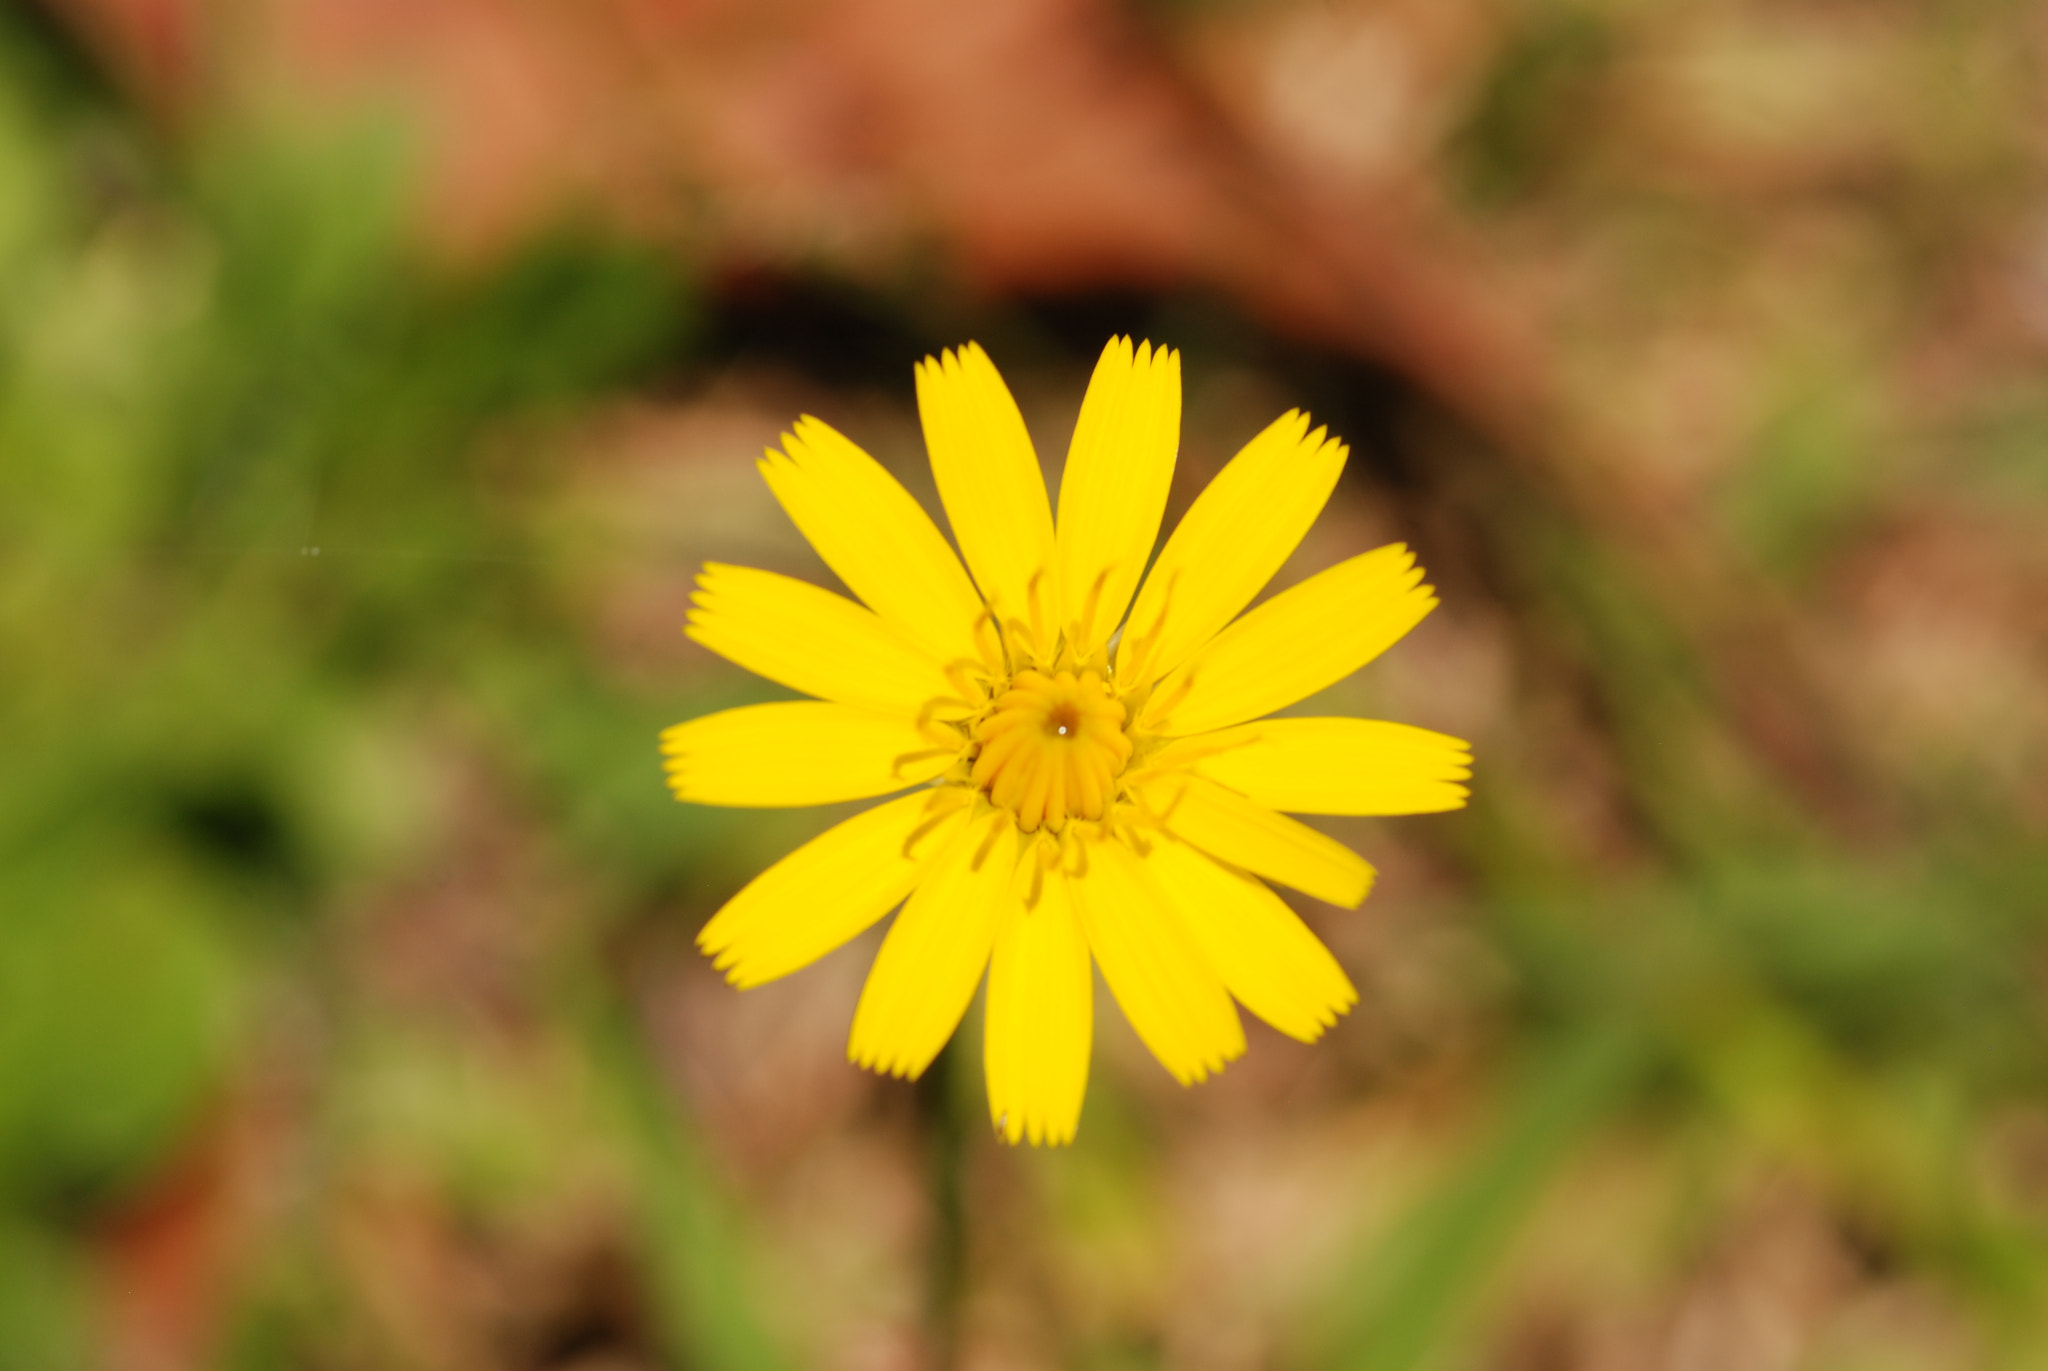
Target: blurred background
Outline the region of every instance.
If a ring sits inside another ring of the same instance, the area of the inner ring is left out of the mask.
[[[1261,1368],[1733,1371],[2048,1367],[2048,10],[2010,0],[432,0],[3,0],[0,14],[0,1367],[7,1371]],[[977,1016],[916,1087],[856,1072],[842,1046],[876,934],[780,984],[737,994],[692,951],[694,930],[745,879],[838,814],[713,811],[674,804],[657,772],[658,728],[768,691],[680,636],[694,568],[717,557],[828,581],[752,468],[799,412],[824,416],[930,497],[910,365],[968,337],[992,351],[1056,470],[1095,352],[1120,330],[1183,348],[1188,402],[1172,516],[1259,427],[1299,404],[1353,445],[1340,492],[1280,584],[1395,538],[1416,547],[1444,603],[1399,649],[1309,707],[1405,720],[1475,741],[1474,803],[1455,816],[1329,823],[1382,873],[1360,911],[1302,906],[1361,987],[1362,1004],[1314,1048],[1249,1024],[1250,1052],[1209,1086],[1181,1091],[1106,1006],[1079,1144],[1054,1153],[998,1147],[985,1124]]]

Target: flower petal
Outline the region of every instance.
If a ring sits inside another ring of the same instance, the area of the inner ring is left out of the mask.
[[[1087,842],[1085,870],[1069,879],[1077,914],[1096,962],[1135,1032],[1172,1075],[1184,1085],[1197,1083],[1243,1053],[1243,1030],[1223,983],[1188,930],[1181,913],[1169,905],[1142,858],[1118,840]]]
[[[1283,1033],[1303,1041],[1314,1041],[1358,1000],[1357,993],[1335,958],[1286,903],[1256,878],[1224,866],[1182,842],[1167,842],[1157,846],[1148,863],[1231,993],[1251,1011]]]
[[[805,415],[782,440],[787,456],[770,449],[761,463],[764,479],[800,531],[854,594],[898,630],[944,664],[975,656],[974,627],[983,607],[957,558],[925,511],[895,478],[853,443],[821,421]]]
[[[989,972],[984,1041],[985,1070],[992,1122],[1007,1141],[1059,1145],[1073,1140],[1084,1100],[1091,1051],[1093,982],[1089,952],[1073,910],[1065,877],[1055,874],[1046,879],[1036,907],[1014,902],[996,941]]]
[[[1358,670],[1414,627],[1437,603],[1411,553],[1398,543],[1357,556],[1273,597],[1229,626],[1161,682],[1141,712],[1142,727],[1171,736],[1208,732],[1254,719],[1298,701]]]
[[[1214,636],[1258,594],[1305,536],[1326,502],[1345,464],[1348,448],[1319,427],[1310,433],[1308,415],[1291,410],[1250,441],[1208,485],[1171,534],[1136,601],[1117,654],[1117,677],[1126,685],[1156,682]]]
[[[698,934],[697,945],[732,984],[744,988],[760,985],[807,965],[859,934],[897,905],[919,881],[965,818],[965,807],[943,808],[936,792],[924,791],[893,799],[838,824],[773,864],[728,901]]]
[[[686,633],[692,639],[758,675],[815,697],[882,712],[915,716],[932,702],[957,693],[939,664],[892,629],[874,612],[844,597],[793,578],[753,568],[707,563],[699,575]]]
[[[1007,811],[991,810],[963,825],[933,865],[896,919],[867,978],[856,1012],[849,1042],[849,1058],[864,1068],[914,1079],[924,1071],[957,1027],[988,963],[997,930],[1015,901],[1015,828]]]
[[[1157,538],[1177,454],[1181,405],[1179,352],[1142,343],[1134,352],[1129,337],[1113,338],[1102,354],[1085,395],[1061,481],[1056,538],[1063,625],[1075,657],[1084,661],[1106,642],[1122,618]]]
[[[1370,890],[1374,875],[1372,867],[1349,848],[1314,829],[1199,776],[1179,772],[1139,783],[1145,804],[1162,819],[1169,832],[1221,860],[1341,907],[1355,908]]]
[[[1403,724],[1350,718],[1291,718],[1265,720],[1172,743],[1158,754],[1158,765],[1168,766],[1185,753],[1193,770],[1271,809],[1295,813],[1388,815],[1442,812],[1465,806],[1471,769],[1470,744],[1450,736]]]
[[[1042,470],[1017,405],[995,366],[977,343],[919,363],[915,372],[920,415],[938,491],[962,553],[982,593],[1000,620],[1016,619],[1049,635],[1057,630],[1053,563],[1054,531]],[[1035,583],[1038,603],[1030,603]]]
[[[745,807],[786,807],[816,805],[891,793],[936,777],[956,759],[958,749],[938,747],[911,720],[835,703],[803,701],[761,704],[722,711],[669,727],[660,736],[669,784],[679,799],[697,803]]]

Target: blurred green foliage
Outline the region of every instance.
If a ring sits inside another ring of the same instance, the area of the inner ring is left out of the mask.
[[[477,278],[452,280],[406,247],[402,141],[374,123],[266,141],[204,134],[169,156],[9,9],[0,28],[0,662],[0,756],[0,1367],[49,1371],[89,1360],[84,1242],[104,1216],[179,1156],[234,1087],[255,1005],[282,983],[322,984],[309,922],[358,882],[415,856],[407,720],[442,692],[468,700],[507,770],[557,806],[575,856],[610,874],[621,906],[677,883],[692,854],[691,827],[656,785],[652,739],[676,703],[624,697],[578,664],[581,627],[559,569],[534,549],[533,509],[554,475],[535,454],[551,422],[671,354],[690,326],[689,290],[667,263],[570,231]],[[666,1290],[684,1322],[695,1365],[761,1366],[737,1300],[690,1295],[730,1274],[699,1211],[716,1204],[675,1160],[677,1120],[621,1104],[604,1115],[655,1184],[648,1242],[687,1268]],[[300,1366],[330,1332],[301,1272],[251,1307],[229,1353],[237,1366]],[[628,1079],[643,1071],[611,1037],[589,1060]],[[487,1153],[519,1144],[509,1129],[477,1136]]]

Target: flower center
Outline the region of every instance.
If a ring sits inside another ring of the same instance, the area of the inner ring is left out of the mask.
[[[1114,781],[1130,757],[1132,746],[1123,733],[1126,712],[1096,671],[1044,673],[1028,669],[1017,673],[974,732],[980,750],[972,765],[972,784],[987,792],[992,803],[1012,811],[1021,830],[1062,829],[1070,817],[1101,820],[1114,794]]]

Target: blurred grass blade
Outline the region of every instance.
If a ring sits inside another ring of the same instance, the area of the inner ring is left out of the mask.
[[[783,1371],[789,1364],[757,1317],[746,1286],[737,1225],[719,1191],[714,1174],[680,1109],[669,1097],[622,1011],[614,1009],[597,1020],[590,1058],[615,1106],[631,1153],[648,1264],[655,1287],[655,1323],[676,1363],[701,1371]]]
[[[1332,1319],[1341,1339],[1326,1364],[1349,1371],[1410,1371],[1437,1349],[1548,1182],[1579,1141],[1616,1106],[1645,1057],[1640,1042],[1616,1026],[1578,1030],[1536,1053],[1490,1139],[1357,1264],[1350,1288],[1359,1295]]]

